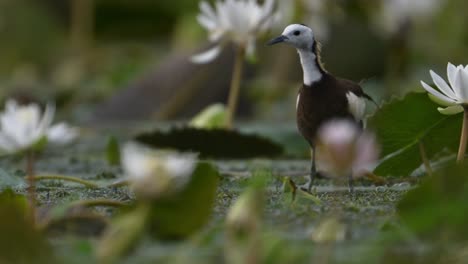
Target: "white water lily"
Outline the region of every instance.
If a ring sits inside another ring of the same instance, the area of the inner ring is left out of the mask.
[[[273,24],[275,20],[279,18],[278,14],[274,12],[274,0],[267,0],[261,5],[255,0],[217,0],[213,8],[207,1],[200,1],[200,7],[201,13],[197,16],[198,21],[205,29],[209,31],[209,40],[218,44],[211,49],[201,54],[192,57],[193,63],[207,63],[215,59],[219,54],[224,44],[231,41],[247,50],[247,54],[252,55],[255,49],[255,42],[258,35],[268,30]]]
[[[69,127],[66,123],[61,123],[57,125],[52,125],[56,107],[52,104],[47,104],[45,111],[41,113],[40,105],[32,104],[22,106],[12,99],[6,102],[5,110],[0,115],[0,122],[1,126],[0,135],[0,150],[7,153],[14,153],[32,148],[42,140],[46,140],[53,144],[65,144],[75,139],[78,133],[76,129]]]
[[[463,122],[457,159],[458,162],[463,162],[468,141],[468,65],[464,66],[463,65],[455,66],[449,62],[447,68],[448,83],[441,77],[431,70],[430,73],[434,82],[438,89],[438,91],[425,83],[426,82],[421,81],[423,88],[428,92],[431,99],[446,107],[446,108],[439,107],[437,110],[443,114],[457,114],[464,111]]]
[[[439,107],[438,111],[443,114],[451,115],[460,113],[464,111],[464,106],[468,106],[468,65],[466,66],[460,65],[458,66],[448,63],[447,69],[448,83],[440,76],[431,70],[430,73],[434,83],[437,86],[438,90],[433,88],[421,80],[422,86],[429,94],[432,99],[446,108]]]
[[[351,174],[355,177],[361,176],[366,172],[372,169],[378,158],[378,147],[376,143],[375,137],[371,134],[358,128],[356,124],[346,120],[333,120],[324,124],[318,131],[317,162],[319,168],[332,176],[345,177]]]
[[[197,163],[197,155],[192,153],[180,153],[164,151],[158,151],[150,149],[140,144],[131,142],[124,145],[122,152],[122,166],[125,174],[126,174],[135,193],[141,197],[148,198],[157,198],[175,193],[182,190],[190,180]]]

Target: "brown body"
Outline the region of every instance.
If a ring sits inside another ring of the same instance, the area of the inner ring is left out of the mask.
[[[334,119],[348,119],[358,123],[362,126],[361,120],[356,120],[349,110],[347,95],[350,91],[359,97],[368,97],[362,90],[359,85],[351,81],[334,77],[324,71],[322,78],[310,86],[303,85],[299,92],[299,97],[297,107],[297,125],[300,132],[313,148],[317,132],[320,126],[325,122]]]
[[[269,41],[267,45],[272,45],[280,43],[285,43],[296,48],[299,54],[304,76],[304,84],[300,89],[297,101],[297,123],[299,131],[308,142],[312,149],[312,160],[310,176],[310,180],[306,185],[306,189],[310,191],[314,179],[317,174],[315,158],[315,143],[319,127],[329,120],[336,119],[349,119],[362,127],[362,120],[365,108],[365,99],[373,100],[364,93],[359,85],[351,81],[334,77],[325,71],[320,61],[320,45],[315,39],[312,29],[302,24],[291,24],[285,28],[281,35]],[[352,192],[352,176],[350,173],[349,180],[350,189]]]

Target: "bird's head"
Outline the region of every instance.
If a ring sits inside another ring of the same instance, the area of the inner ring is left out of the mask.
[[[293,24],[286,27],[283,32],[280,36],[271,40],[266,44],[271,45],[281,43],[285,43],[293,46],[298,49],[304,50],[308,50],[312,49],[314,42],[314,35],[312,29],[304,25],[300,24]]]

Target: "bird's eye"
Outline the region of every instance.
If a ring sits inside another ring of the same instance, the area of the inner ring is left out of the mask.
[[[294,33],[292,33],[296,36],[298,36],[302,33],[299,31],[294,31]]]

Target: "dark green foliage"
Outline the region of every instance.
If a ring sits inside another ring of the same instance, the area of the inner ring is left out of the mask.
[[[384,157],[390,154],[394,154],[392,157],[384,159],[382,163],[377,167],[375,172],[379,175],[407,176],[422,164],[419,146],[420,142],[424,145],[425,151],[429,159],[432,159],[444,149],[455,152],[458,146],[459,136],[462,122],[461,115],[448,116],[440,114],[437,110],[438,105],[432,102],[425,93],[412,93],[407,95],[404,99],[395,100],[383,106],[375,115],[370,118],[368,123],[370,128],[377,134],[378,140],[382,148],[381,156]]]
[[[425,180],[420,186],[406,194],[397,206],[399,214],[404,224],[412,230],[417,235],[430,241],[441,241],[464,242],[468,241],[468,215],[465,213],[468,212],[468,163],[463,165],[450,165],[439,172],[432,177]]]
[[[198,230],[209,221],[212,214],[212,210],[215,200],[219,176],[218,171],[211,165],[207,163],[200,163],[197,167],[192,177],[191,181],[183,192],[175,196],[157,201],[152,203],[151,208],[151,214],[149,222],[153,235],[160,238],[178,239],[185,238]]]
[[[176,24],[178,17],[182,14],[196,10],[198,2],[190,0],[168,1],[138,0],[138,2],[131,0],[101,0],[96,2],[95,28],[98,35],[113,38],[143,38],[166,37]]]
[[[269,140],[256,135],[248,135],[242,134],[236,131],[232,131],[221,129],[213,129],[207,130],[185,127],[183,128],[174,128],[167,132],[159,131],[159,130],[149,133],[142,134],[136,137],[136,140],[140,142],[156,148],[167,148],[176,149],[182,151],[191,151],[200,153],[201,157],[208,158],[233,158],[237,159],[259,157],[277,157],[283,153],[283,147]]]
[[[99,260],[99,263],[114,263],[136,246],[143,235],[146,228],[146,223],[149,207],[145,204],[141,204],[129,212],[116,217],[113,221],[100,240],[96,249],[96,255]]]
[[[45,238],[39,231],[35,229],[31,222],[27,204],[25,197],[17,194],[10,190],[5,190],[0,196],[0,263],[10,263],[14,264],[19,263],[23,264],[30,263],[56,263],[53,258],[51,249]]]
[[[184,239],[193,234],[206,224],[211,217],[216,195],[219,175],[216,169],[211,165],[207,163],[199,163],[192,176],[191,180],[182,192],[169,197],[141,201],[126,212],[115,218],[101,239],[97,248],[97,255],[101,263],[112,263],[128,253],[131,249],[135,247],[144,235],[146,230],[150,230],[152,236],[159,239]]]

